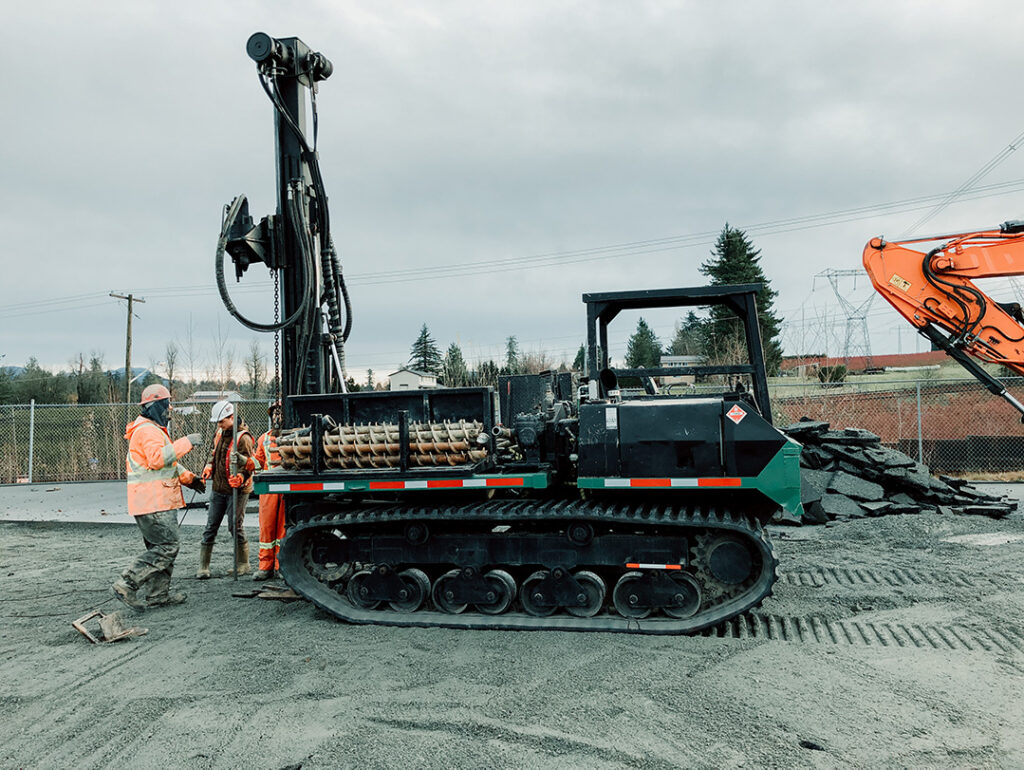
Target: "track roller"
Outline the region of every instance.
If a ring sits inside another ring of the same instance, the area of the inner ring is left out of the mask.
[[[520,591],[520,600],[524,609],[528,614],[539,617],[544,617],[553,614],[558,608],[556,603],[547,601],[545,595],[536,589],[551,575],[548,570],[540,570],[533,573],[523,581]]]
[[[606,595],[606,586],[603,580],[596,574],[587,570],[580,570],[575,573],[574,577],[584,589],[585,595],[585,604],[581,606],[567,606],[566,610],[572,615],[578,617],[592,617],[600,611],[604,603]]]
[[[389,605],[394,611],[406,613],[414,612],[420,608],[430,593],[430,582],[428,577],[422,570],[411,568],[403,571],[398,574],[403,586],[399,593],[399,599],[389,601]]]
[[[613,590],[612,598],[615,609],[624,617],[635,619],[642,619],[651,614],[652,608],[645,605],[643,600],[645,592],[642,585],[643,573],[638,571],[629,571],[622,575],[617,582]]]
[[[435,581],[432,591],[432,599],[438,610],[450,614],[460,614],[468,607],[468,603],[458,603],[455,599],[455,594],[453,588],[454,581],[459,578],[461,571],[456,568],[445,573]]]
[[[373,610],[380,606],[381,600],[371,599],[371,591],[367,581],[374,575],[370,570],[361,570],[353,575],[349,581],[346,590],[347,597],[353,605],[362,609]]]
[[[497,615],[506,611],[516,596],[517,587],[514,578],[507,572],[503,570],[491,570],[484,575],[484,579],[493,592],[495,598],[493,602],[487,603],[477,603],[473,606],[480,612],[489,615]]]

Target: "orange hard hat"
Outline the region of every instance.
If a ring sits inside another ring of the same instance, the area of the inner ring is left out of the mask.
[[[164,399],[170,399],[171,395],[167,387],[161,384],[151,384],[142,391],[140,405],[143,405],[153,401]]]

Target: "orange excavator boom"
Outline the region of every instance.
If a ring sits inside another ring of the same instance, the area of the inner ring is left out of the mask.
[[[991,392],[1004,398],[1024,415],[1024,405],[1008,393],[1004,385],[978,364],[977,360],[998,364],[1024,375],[1024,312],[1018,302],[1000,303],[988,296],[974,283],[976,279],[1024,275],[1024,221],[1009,221],[995,229],[889,242],[880,237],[870,240],[863,251],[863,263],[876,290],[924,336],[959,362]]]

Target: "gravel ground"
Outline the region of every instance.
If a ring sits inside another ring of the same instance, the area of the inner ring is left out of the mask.
[[[110,645],[90,645],[69,623],[91,609],[121,610],[108,594],[109,584],[141,546],[136,528],[91,522],[124,520],[121,485],[94,485],[0,490],[0,577],[0,694],[5,726],[0,767],[287,767],[387,766],[670,767],[1024,766],[1024,519],[1019,513],[999,522],[979,517],[905,516],[855,521],[827,527],[772,528],[785,575],[761,610],[704,637],[648,637],[608,634],[528,633],[369,628],[343,625],[306,603],[233,598],[250,581],[194,581],[200,527],[186,523],[176,583],[190,595],[185,605],[125,617],[150,629],[146,637]],[[214,554],[214,570],[229,566],[227,540]],[[13,521],[48,517],[61,521]]]

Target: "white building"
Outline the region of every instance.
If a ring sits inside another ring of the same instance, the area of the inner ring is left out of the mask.
[[[436,388],[438,385],[436,375],[405,367],[389,375],[390,386],[390,390],[402,390]]]

